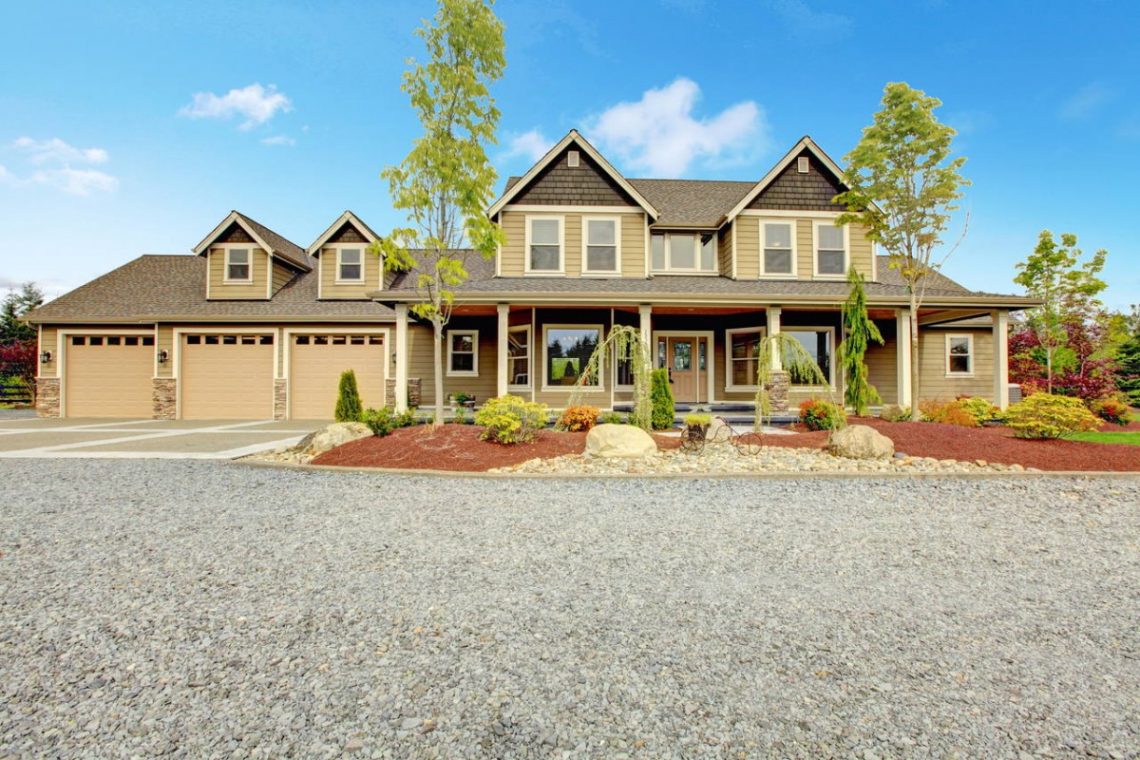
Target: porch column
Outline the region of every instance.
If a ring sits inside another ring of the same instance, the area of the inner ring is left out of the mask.
[[[503,396],[508,393],[509,379],[508,375],[509,335],[509,304],[497,304],[498,328],[497,363],[497,396]]]
[[[781,333],[781,318],[782,308],[778,306],[769,306],[767,309],[767,328],[769,336]],[[778,344],[773,344],[771,355],[771,370],[774,372],[782,372],[782,361]]]
[[[907,307],[896,310],[896,361],[897,373],[898,405],[902,407],[912,407],[911,370],[911,360],[910,311]]]
[[[1001,310],[996,310],[991,313],[993,325],[994,359],[994,403],[1003,411],[1007,409],[1009,396],[1008,389],[1009,378],[1008,361],[1008,312]]]
[[[640,323],[639,324],[643,346],[648,355],[646,358],[652,363],[655,349],[652,345],[651,319],[652,307],[648,304],[642,304],[638,306]]]
[[[395,382],[395,408],[397,412],[407,411],[408,406],[408,314],[409,308],[406,303],[395,304],[396,320],[395,351],[396,355]]]

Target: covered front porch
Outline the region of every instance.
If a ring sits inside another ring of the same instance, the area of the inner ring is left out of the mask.
[[[827,385],[809,385],[784,370],[778,354],[771,356],[772,398],[776,412],[794,411],[801,400],[818,396],[842,401],[844,378],[836,356],[844,334],[839,308],[803,304],[771,304],[715,307],[697,304],[565,304],[503,303],[457,306],[444,333],[444,407],[459,393],[478,402],[509,393],[541,402],[556,410],[566,408],[594,349],[619,325],[636,328],[650,348],[654,367],[667,368],[678,409],[710,408],[715,412],[751,418],[756,391],[760,341],[767,335],[783,332],[801,343],[829,379]],[[920,313],[920,362],[922,398],[952,398],[958,395],[985,396],[1004,408],[1008,402],[1005,347],[1008,320],[1006,311],[928,309]],[[407,304],[396,304],[395,350],[392,357],[393,399],[396,407],[435,408],[431,329],[410,317]],[[870,314],[884,335],[884,346],[872,345],[867,354],[870,379],[886,404],[912,405],[910,319],[908,308],[871,308]],[[582,392],[583,403],[614,411],[628,410],[633,394],[633,374],[628,362],[606,359],[599,375],[588,380]]]

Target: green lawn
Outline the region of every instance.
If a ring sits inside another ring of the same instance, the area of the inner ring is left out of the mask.
[[[1070,440],[1098,443],[1117,444],[1140,446],[1140,431],[1110,431],[1108,432],[1088,432],[1076,433],[1069,437]]]

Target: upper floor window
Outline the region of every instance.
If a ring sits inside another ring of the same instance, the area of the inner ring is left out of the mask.
[[[796,272],[796,260],[794,242],[795,221],[761,221],[761,237],[763,244],[761,256],[761,274],[770,276],[781,275],[789,275],[794,276]]]
[[[338,270],[336,279],[340,282],[358,282],[363,281],[363,251],[359,248],[340,248],[337,253]]]
[[[956,376],[973,376],[973,340],[972,335],[946,335],[946,374]]]
[[[247,248],[227,248],[226,252],[225,267],[225,282],[252,282],[251,269],[251,251]]]
[[[815,222],[815,274],[821,276],[845,276],[847,269],[847,241],[846,227],[837,227],[830,221]]]
[[[652,271],[660,273],[717,273],[716,233],[665,233],[651,235],[651,259]]]
[[[620,270],[620,222],[619,218],[599,217],[583,217],[583,273],[594,273],[617,274]]]
[[[563,217],[538,217],[532,216],[527,218],[526,235],[526,271],[534,273],[564,273]]]

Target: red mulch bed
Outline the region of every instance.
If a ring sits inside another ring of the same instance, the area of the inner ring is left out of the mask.
[[[877,418],[851,418],[848,423],[871,426],[894,441],[896,450],[912,456],[971,461],[981,459],[991,463],[1014,464],[1051,471],[1140,471],[1140,447],[1124,445],[1058,440],[1041,441],[1016,439],[1009,430],[1003,427],[966,428],[943,424],[922,422],[890,423]],[[762,438],[766,445],[823,448],[829,435],[825,432],[804,432],[794,436],[767,435]],[[1114,425],[1112,429],[1127,429]]]

